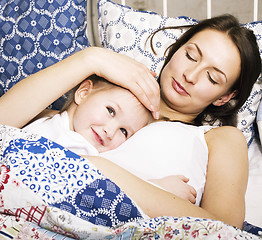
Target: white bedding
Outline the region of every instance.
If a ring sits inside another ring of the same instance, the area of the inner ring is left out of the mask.
[[[250,171],[246,195],[246,221],[254,225],[262,227],[262,149],[259,140],[254,140],[249,147],[249,152],[250,166],[249,173]]]

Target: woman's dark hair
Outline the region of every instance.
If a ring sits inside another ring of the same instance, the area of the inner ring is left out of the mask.
[[[250,95],[252,88],[258,77],[261,72],[261,60],[256,38],[253,31],[249,30],[240,24],[238,20],[233,16],[228,14],[201,21],[195,25],[192,25],[177,41],[168,47],[167,51],[167,56],[159,76],[158,81],[160,81],[161,74],[163,69],[167,64],[178,49],[192,38],[195,34],[207,29],[212,29],[227,34],[231,39],[239,50],[241,61],[241,71],[239,77],[233,85],[230,91],[236,90],[238,94],[231,100],[223,106],[215,106],[212,104],[208,106],[205,110],[196,117],[194,124],[197,125],[203,125],[204,123],[213,124],[218,121],[219,121],[221,125],[236,125],[236,115],[238,111]],[[152,37],[158,32],[167,29],[176,29],[182,27],[169,27],[160,29],[151,36],[151,47],[152,45]]]

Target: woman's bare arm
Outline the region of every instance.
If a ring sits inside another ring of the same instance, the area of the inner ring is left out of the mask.
[[[24,79],[11,88],[7,93],[0,98],[0,110],[1,114],[0,119],[0,123],[17,127],[22,127],[48,106],[50,104],[89,75],[92,74],[92,70],[88,71],[86,60],[85,61],[86,56],[85,51],[81,51],[64,60],[38,72]],[[83,71],[86,67],[87,71]]]
[[[208,144],[209,152],[209,158],[206,183],[201,205],[203,208],[217,216],[218,218],[227,223],[241,228],[245,217],[245,195],[248,179],[249,166],[247,148],[247,144],[244,136],[241,131],[233,127],[219,127],[221,128],[214,129],[206,134],[206,140]]]
[[[173,216],[177,217],[184,216],[200,217],[212,219],[218,219],[213,215],[205,210],[196,206],[189,201],[183,199],[167,191],[161,189],[139,178],[122,168],[110,161],[101,157],[92,156],[85,156],[90,161],[107,177],[113,181],[129,196],[138,204],[147,215],[151,217],[168,216]]]
[[[89,76],[93,74],[96,74],[131,90],[147,108],[159,109],[159,101],[160,97],[159,88],[150,71],[142,64],[126,56],[115,53],[109,50],[95,47],[90,47],[78,52],[67,58],[22,80],[9,90],[5,95],[0,98],[0,124],[4,124],[20,128],[26,124],[42,111],[55,100]]]

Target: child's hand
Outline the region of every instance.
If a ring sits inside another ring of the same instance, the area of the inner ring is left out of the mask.
[[[169,176],[159,179],[154,179],[148,180],[151,182],[159,186],[181,198],[189,201],[194,204],[195,204],[196,200],[196,197],[197,193],[195,189],[187,183],[189,180],[189,179],[182,175],[171,175],[173,176]]]

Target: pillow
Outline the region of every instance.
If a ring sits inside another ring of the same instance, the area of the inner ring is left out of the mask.
[[[262,83],[261,76],[260,76],[254,85],[250,95],[249,97],[240,110],[239,109],[238,116],[238,123],[237,127],[242,131],[246,138],[248,145],[249,146],[252,142],[255,136],[255,127],[256,121],[255,121],[258,108],[262,95]],[[262,21],[257,21],[259,22],[253,22],[245,24],[243,25],[247,28],[253,31],[256,36],[260,52],[260,56],[262,57]]]
[[[257,123],[258,131],[260,139],[260,143],[262,146],[262,102],[261,100],[258,107],[257,116]]]
[[[167,18],[152,12],[136,11],[129,7],[114,3],[108,0],[98,0],[98,20],[99,36],[101,44],[103,47],[111,49],[116,52],[124,54],[136,59],[136,60],[145,64],[149,68],[158,74],[162,66],[164,59],[163,54],[166,48],[178,38],[185,30],[180,29],[169,31],[168,30],[159,32],[154,38],[153,45],[157,55],[154,54],[150,46],[150,41],[146,41],[150,34],[161,27],[168,26],[177,26],[193,24],[197,21],[188,17]]]
[[[9,89],[20,80],[65,58],[74,52],[90,45],[86,35],[86,6],[87,4],[85,0],[50,0],[46,1],[36,0],[25,1],[19,0],[1,0],[0,5],[0,97]],[[52,105],[55,109],[59,109],[63,103],[63,97]]]
[[[137,11],[129,7],[114,3],[109,0],[98,0],[98,27],[100,40],[103,47],[111,49],[114,51],[127,55],[143,63],[149,68],[158,74],[163,64],[164,59],[163,54],[166,48],[178,38],[185,30],[171,30],[161,31],[154,36],[153,46],[156,51],[157,55],[152,52],[149,42],[146,43],[146,40],[151,33],[160,28],[167,26],[178,26],[198,23],[196,20],[191,18],[182,16],[183,17],[170,18],[162,16],[153,12]],[[246,138],[248,145],[250,145],[254,136],[254,126],[253,126],[259,101],[260,101],[262,93],[262,86],[257,81],[253,88],[249,98],[240,110],[238,114],[238,128],[242,131]],[[245,24],[245,27],[252,29],[257,36],[257,38],[262,56],[262,38],[260,33],[262,32],[262,22],[252,22],[254,23]]]

